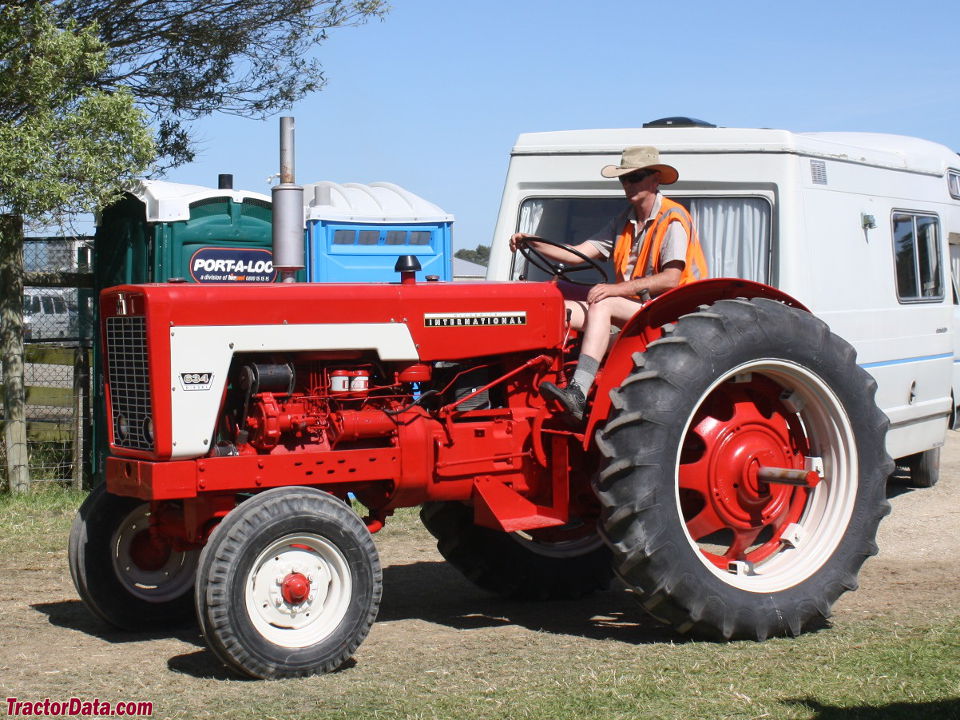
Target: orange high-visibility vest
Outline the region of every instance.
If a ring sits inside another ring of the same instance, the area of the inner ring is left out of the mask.
[[[635,279],[643,276],[649,264],[654,268],[654,272],[658,272],[662,247],[669,225],[674,222],[679,222],[687,234],[688,242],[685,258],[685,265],[678,284],[683,285],[708,277],[708,270],[706,260],[690,215],[682,205],[662,196],[660,210],[647,230],[630,279]],[[630,249],[633,242],[633,225],[628,219],[623,230],[616,240],[613,252],[614,265],[617,272],[617,279],[621,282],[627,279],[625,275],[630,256]]]

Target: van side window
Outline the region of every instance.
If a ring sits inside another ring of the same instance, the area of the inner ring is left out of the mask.
[[[943,286],[940,250],[940,239],[939,220],[936,216],[901,212],[894,212],[892,217],[897,289],[898,298],[902,301],[915,301],[938,300],[943,298]]]
[[[954,171],[952,170],[947,173],[949,194],[956,199],[960,199],[960,171]]]
[[[53,298],[48,296],[42,296],[42,302],[43,310],[45,314],[54,314]]]

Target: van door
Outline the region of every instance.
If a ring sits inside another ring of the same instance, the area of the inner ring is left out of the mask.
[[[958,266],[955,260],[955,253],[960,247],[951,243],[950,247],[951,263],[951,273],[953,304],[952,330],[953,338],[953,359],[952,392],[953,407],[950,418],[950,430],[957,430],[960,426],[960,412],[957,407],[960,400],[960,281],[958,281]]]

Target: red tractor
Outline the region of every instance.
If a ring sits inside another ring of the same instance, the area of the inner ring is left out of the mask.
[[[893,467],[884,445],[887,419],[874,403],[875,382],[856,362],[854,350],[793,299],[772,288],[740,280],[706,280],[667,293],[644,306],[614,341],[590,398],[585,426],[573,427],[538,393],[541,382],[565,383],[579,340],[567,327],[562,296],[554,283],[452,284],[420,281],[401,263],[402,281],[394,284],[233,286],[173,284],[114,287],[100,298],[110,449],[105,481],[80,508],[70,539],[70,567],[80,596],[101,619],[127,630],[167,624],[195,613],[210,647],[229,667],[254,677],[285,677],[332,671],[350,658],[373,624],[382,594],[381,569],[372,536],[397,507],[417,506],[442,555],[475,583],[497,594],[542,599],[582,596],[620,576],[650,614],[683,632],[725,639],[796,635],[825,621],[837,596],[856,587],[860,564],[877,550],[874,533],[887,508],[885,482]]]

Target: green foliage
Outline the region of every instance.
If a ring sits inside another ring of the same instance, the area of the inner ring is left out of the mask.
[[[359,25],[372,18],[382,18],[388,10],[387,0],[150,0],[60,0],[54,4],[61,17],[75,20],[80,26],[97,26],[99,36],[108,49],[108,70],[100,76],[98,86],[105,89],[128,87],[139,105],[147,110],[158,129],[159,153],[173,166],[193,159],[188,122],[214,111],[261,119],[289,107],[300,98],[323,87],[326,81],[321,64],[311,54],[332,28]]]
[[[50,5],[36,2],[0,6],[0,211],[43,224],[58,221],[63,215],[94,210],[112,199],[123,182],[143,174],[155,156],[155,147],[143,111],[137,108],[132,94],[121,88],[105,89],[98,87],[108,66],[106,48],[97,37],[97,27],[81,27],[71,20],[58,27]]]
[[[481,265],[485,267],[489,264],[490,246],[479,244],[474,250],[464,249],[460,249],[454,253],[454,257]]]

